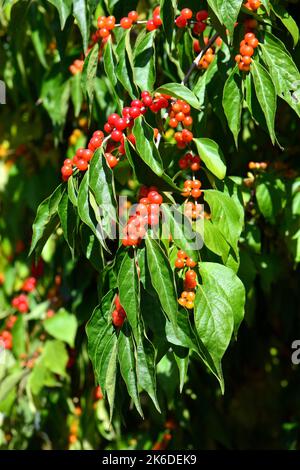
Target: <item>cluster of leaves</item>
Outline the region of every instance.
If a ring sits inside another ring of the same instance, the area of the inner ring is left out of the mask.
[[[86,50],[99,14],[110,13],[121,19],[139,2],[100,2],[75,0],[42,2],[4,1],[3,32],[10,40],[0,49],[5,61],[3,78],[7,86],[9,108],[15,109],[14,116],[4,106],[0,114],[7,118],[12,149],[27,141],[25,167],[7,152],[7,160],[14,162],[1,184],[6,195],[13,193],[16,206],[14,220],[25,219],[24,197],[31,216],[41,198],[48,196],[39,206],[33,228],[31,250],[49,264],[49,276],[41,281],[41,293],[32,295],[29,314],[19,315],[13,330],[13,352],[6,351],[5,367],[0,370],[0,406],[6,423],[10,417],[27,423],[25,435],[10,437],[11,447],[26,447],[32,436],[47,424],[36,423],[35,414],[46,423],[54,406],[68,407],[69,421],[76,413],[73,398],[80,395],[82,407],[95,418],[89,426],[85,449],[99,444],[91,435],[96,426],[105,439],[116,438],[121,411],[128,399],[124,394],[124,387],[141,416],[145,410],[157,415],[142,391],[146,392],[161,415],[161,426],[170,408],[185,428],[187,416],[186,402],[176,411],[177,389],[182,391],[186,382],[198,397],[197,376],[203,367],[217,378],[224,392],[224,383],[221,361],[243,319],[245,300],[247,325],[250,329],[254,323],[257,298],[261,289],[266,299],[271,295],[272,285],[287,276],[300,259],[299,226],[299,180],[292,160],[295,144],[289,135],[297,126],[299,73],[289,49],[298,42],[298,28],[281,3],[264,1],[258,13],[251,13],[242,6],[243,1],[203,2],[201,7],[209,9],[210,24],[205,34],[220,34],[223,43],[208,71],[194,71],[185,86],[180,84],[194,59],[193,38],[189,29],[177,30],[173,20],[181,7],[199,8],[198,2],[160,1],[163,30],[147,33],[140,25],[131,31],[116,30],[104,47],[96,43],[86,55],[82,72],[71,77],[68,66]],[[189,234],[184,233],[167,204],[162,207],[165,218],[170,222],[172,242],[162,236],[156,241],[149,235],[137,249],[127,249],[117,240],[103,240],[98,233],[109,228],[111,212],[99,211],[99,207],[117,208],[116,195],[125,195],[134,203],[141,184],[156,185],[166,201],[177,201],[179,213],[185,207],[179,190],[187,174],[178,172],[178,161],[183,152],[177,149],[172,134],[164,131],[163,116],[137,118],[133,131],[137,146],[125,142],[126,156],[112,172],[107,166],[102,148],[96,152],[84,177],[76,174],[54,189],[58,165],[67,156],[72,157],[78,147],[85,146],[92,129],[102,128],[109,112],[119,112],[145,89],[185,100],[192,106],[194,140],[191,147],[202,159],[201,179],[204,190],[203,203],[207,214],[200,235],[204,244],[200,251],[193,249],[195,225],[191,224]],[[183,249],[197,261],[198,284],[193,315],[179,306],[177,300],[183,287],[183,278],[173,271],[177,249]],[[258,37],[260,44],[249,74],[239,72],[234,60],[249,15],[258,21]],[[5,273],[2,324],[11,313],[10,300],[27,274],[25,258],[9,267],[10,247],[0,268]],[[53,318],[45,319],[50,300],[44,300],[52,284],[56,267],[60,265],[69,288],[61,288],[62,301]],[[93,411],[94,378],[89,366],[83,328],[87,322],[88,350],[96,378],[110,408],[108,414],[102,400],[97,404],[98,412]],[[119,331],[112,324],[111,315],[117,293],[128,316],[123,326]],[[9,222],[4,213],[1,219],[5,243],[17,243],[20,226]],[[68,354],[75,345],[79,364],[74,377],[66,372]],[[66,149],[66,137],[80,121],[84,123],[80,139]],[[268,159],[268,169],[250,171],[245,179],[248,161]],[[276,106],[288,113],[288,134],[284,122],[278,119],[275,131]],[[39,347],[41,351],[32,367],[23,363],[22,354],[32,355]],[[59,442],[54,436],[57,427],[53,425],[50,438],[58,448],[65,446],[68,429]],[[164,134],[157,148],[153,143],[153,126]],[[138,3],[139,12],[147,19],[148,9]],[[278,265],[282,256],[289,262],[280,269]],[[70,254],[63,248],[62,233],[70,250]],[[43,159],[38,154],[42,144],[46,146]],[[11,200],[6,196],[5,205],[11,211]],[[48,147],[41,139],[49,133]],[[34,173],[23,182],[21,174]],[[26,240],[30,241],[31,235],[27,226]],[[277,148],[272,149],[267,133]],[[115,426],[109,431],[109,419]],[[93,266],[88,269],[85,257]],[[17,124],[18,136],[12,129]]]

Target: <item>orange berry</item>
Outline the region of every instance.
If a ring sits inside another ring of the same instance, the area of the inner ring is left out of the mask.
[[[192,188],[195,189],[200,189],[202,185],[200,181],[198,180],[193,180],[192,183]]]
[[[186,261],[186,266],[189,267],[193,268],[198,264],[191,258],[187,258]]]
[[[178,126],[178,122],[176,118],[171,118],[169,122],[170,127],[172,128],[176,128]]]
[[[194,308],[194,304],[193,302],[188,300],[187,302],[186,300],[186,305],[185,305],[187,309],[192,309]]]
[[[182,121],[184,126],[187,127],[188,127],[192,126],[193,122],[193,120],[191,116],[186,116],[184,120]]]
[[[201,195],[202,194],[201,190],[197,188],[198,189],[194,189],[191,191],[191,195],[194,199],[198,199]]]
[[[195,297],[195,293],[193,292],[187,292],[187,293],[186,297],[188,301],[194,301]]]
[[[186,259],[187,257],[187,255],[185,251],[181,250],[179,250],[177,254],[177,258],[182,259]]]
[[[176,259],[175,263],[175,267],[179,269],[182,269],[184,267],[185,263],[183,259],[177,258],[179,259]]]
[[[185,307],[187,302],[186,299],[182,298],[180,298],[179,297],[178,302],[181,306]]]

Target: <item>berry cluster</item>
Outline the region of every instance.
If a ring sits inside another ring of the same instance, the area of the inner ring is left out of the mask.
[[[206,28],[207,26],[206,21],[208,17],[208,12],[205,10],[201,10],[196,13],[196,21],[192,22],[194,23],[193,29],[193,33],[197,35],[201,34]],[[175,19],[175,23],[179,28],[183,28],[187,26],[190,19],[191,20],[192,20],[193,14],[192,10],[188,8],[184,8],[183,10],[182,8],[180,15]]]
[[[261,1],[259,0],[248,0],[244,5],[246,8],[252,11],[257,11],[260,6],[261,6]]]
[[[196,180],[186,180],[184,183],[184,187],[182,193],[183,196],[186,197],[192,196],[194,199],[198,199],[202,194],[202,192],[200,189],[202,185],[200,181],[195,179]]]
[[[141,99],[136,99],[132,101],[130,106],[122,108],[122,117],[115,113],[108,116],[108,119],[104,126],[104,131],[108,134],[107,138],[106,151],[105,156],[108,164],[112,169],[119,163],[119,157],[125,154],[124,142],[125,136],[125,132],[127,133],[126,138],[135,146],[135,136],[130,132],[134,124],[134,120],[140,116],[145,114],[149,108],[154,114],[165,108],[168,108],[171,97],[168,95],[156,93],[153,98],[148,91],[141,92]],[[65,182],[72,175],[74,167],[81,171],[86,171],[95,151],[102,146],[104,139],[104,134],[101,130],[97,130],[93,134],[88,144],[88,148],[79,148],[76,153],[73,159],[65,159],[61,170],[62,178]],[[192,140],[193,136],[191,132],[184,129],[180,134],[180,140],[186,142]],[[157,138],[158,130],[154,128],[154,137]],[[189,122],[192,123],[191,117]],[[117,156],[112,153],[116,152]]]
[[[115,327],[120,328],[122,327],[126,317],[126,313],[124,309],[121,305],[120,303],[119,296],[117,295],[114,302],[116,307],[114,311],[112,313],[112,322]]]
[[[184,206],[184,215],[189,218],[193,220],[196,220],[200,218],[202,209],[201,205],[197,204],[195,204],[192,202],[187,202]]]
[[[194,307],[195,292],[191,291],[184,291],[181,293],[181,297],[178,299],[178,303],[182,306],[187,308],[188,309],[193,309]]]
[[[4,349],[8,349],[11,350],[13,345],[13,339],[12,335],[9,331],[5,330],[1,333],[0,334],[0,346],[4,347]]]
[[[27,296],[24,294],[20,294],[12,299],[12,306],[16,309],[21,313],[25,313],[28,312],[29,308],[29,305]]]
[[[236,55],[235,60],[238,64],[239,70],[247,72],[250,70],[250,65],[252,61],[252,57],[254,54],[255,49],[258,46],[259,42],[254,33],[253,32],[249,32],[247,33],[246,33],[243,40],[241,41],[240,46],[240,54]]]
[[[266,170],[268,167],[268,163],[266,162],[255,162],[251,161],[250,163],[249,161],[248,168],[251,170]]]
[[[157,227],[159,223],[160,206],[163,202],[163,198],[158,192],[156,187],[152,187],[148,188],[144,186],[140,189],[139,202],[136,207],[134,214],[130,216],[126,225],[123,229],[123,237],[122,244],[125,246],[136,246],[140,244],[146,233],[147,227],[153,228]]]
[[[169,114],[170,119],[169,122],[170,127],[175,129],[180,124],[185,127],[189,127],[193,124],[193,120],[191,116],[190,117],[191,108],[189,104],[182,100],[178,99],[172,103],[171,108]]]
[[[152,18],[147,21],[146,26],[147,31],[153,31],[157,29],[162,25],[162,21],[160,17],[160,8],[159,6],[154,9],[152,14]]]
[[[186,153],[179,161],[179,165],[180,169],[184,170],[189,169],[194,172],[199,171],[201,167],[201,161],[199,156],[198,155],[192,156],[194,155],[190,153]]]
[[[35,289],[37,281],[35,277],[29,277],[29,278],[25,280],[22,286],[21,290],[27,292],[31,292]]]
[[[177,254],[177,258],[175,261],[175,266],[177,269],[181,269],[185,267],[193,268],[195,267],[197,263],[191,258],[187,256],[187,255],[183,250],[179,250]]]
[[[197,263],[191,258],[182,250],[179,250],[177,254],[177,258],[175,261],[175,267],[179,269],[184,269],[182,268],[188,267],[189,269],[185,272],[184,290],[181,294],[180,298],[178,299],[178,303],[183,306],[191,310],[194,306],[195,293],[194,290],[197,285],[197,277],[196,273],[192,268],[196,267]]]
[[[84,61],[85,60],[77,59],[69,66],[69,71],[70,71],[72,75],[76,75],[77,73],[82,72],[84,63]]]
[[[213,61],[215,57],[215,52],[213,48],[208,48],[207,50],[198,63],[198,68],[200,69],[204,69],[206,70]]]

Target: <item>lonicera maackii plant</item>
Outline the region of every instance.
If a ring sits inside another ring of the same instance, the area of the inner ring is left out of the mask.
[[[275,117],[278,97],[283,100],[299,115],[300,105],[297,95],[300,75],[284,43],[276,36],[282,21],[287,30],[286,41],[297,43],[298,37],[292,18],[286,22],[284,6],[272,1],[259,1],[201,2],[201,8],[193,8],[172,0],[163,0],[150,11],[144,11],[141,4],[121,18],[114,13],[113,2],[105,2],[105,10],[94,12],[91,1],[83,15],[74,7],[73,13],[83,37],[83,53],[74,59],[69,68],[69,76],[61,86],[58,104],[61,114],[51,107],[47,109],[55,125],[63,126],[70,101],[75,117],[84,111],[90,117],[86,140],[64,159],[61,171],[62,182],[49,197],[40,204],[34,224],[31,251],[40,254],[48,238],[60,227],[74,258],[83,252],[98,273],[99,301],[86,327],[90,355],[96,379],[113,413],[116,390],[125,387],[139,413],[143,414],[139,394],[146,391],[159,411],[156,375],[158,364],[166,354],[171,355],[178,367],[179,387],[183,388],[190,360],[201,361],[207,370],[216,377],[223,392],[224,384],[221,362],[244,317],[245,289],[238,275],[240,262],[239,243],[243,229],[247,201],[239,178],[228,175],[227,143],[209,138],[211,111],[222,116],[222,123],[228,134],[231,148],[238,145],[244,114],[248,113],[255,124],[268,133],[273,144],[282,147],[275,133]],[[72,8],[57,2],[63,28]],[[108,93],[103,91],[103,82]]]

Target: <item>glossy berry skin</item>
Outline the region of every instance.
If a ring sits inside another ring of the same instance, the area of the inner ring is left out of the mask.
[[[147,31],[153,31],[157,29],[157,27],[154,22],[153,19],[151,19],[147,21],[146,27]]]
[[[205,10],[201,10],[197,12],[196,17],[197,21],[205,21],[208,17],[208,12]]]
[[[191,19],[193,15],[192,9],[191,11],[189,8],[183,8],[185,9],[181,10],[181,16],[187,20]]]
[[[177,254],[177,258],[181,259],[185,259],[187,258],[187,254],[182,250],[179,250]]]
[[[115,131],[112,131],[111,135],[111,139],[116,142],[120,142],[122,140],[123,136],[122,132],[118,130],[113,130]]]
[[[181,15],[176,18],[175,22],[177,26],[177,27],[182,28],[186,27],[187,25],[187,19],[186,19],[182,16]]]
[[[130,11],[128,14],[128,18],[131,19],[131,20],[134,24],[138,19],[138,15],[137,11]]]
[[[130,29],[132,25],[132,19],[128,18],[129,17],[125,17],[120,20],[120,24],[123,29]]]
[[[163,200],[163,198],[160,194],[155,191],[150,191],[148,194],[147,198],[148,198],[150,204],[158,204],[158,205],[162,204]]]
[[[177,258],[179,259],[176,259],[175,263],[175,267],[179,269],[182,269],[185,265],[185,263],[183,259]]]
[[[115,127],[115,125],[117,121],[120,117],[118,114],[114,113],[108,116],[108,122],[111,126]]]
[[[109,153],[105,153],[105,157],[108,164],[110,168],[113,168],[118,164],[119,160],[113,155]]]
[[[123,325],[125,319],[126,318],[121,315],[120,314],[118,310],[114,310],[112,314],[112,321],[114,326],[118,328],[121,328]]]

